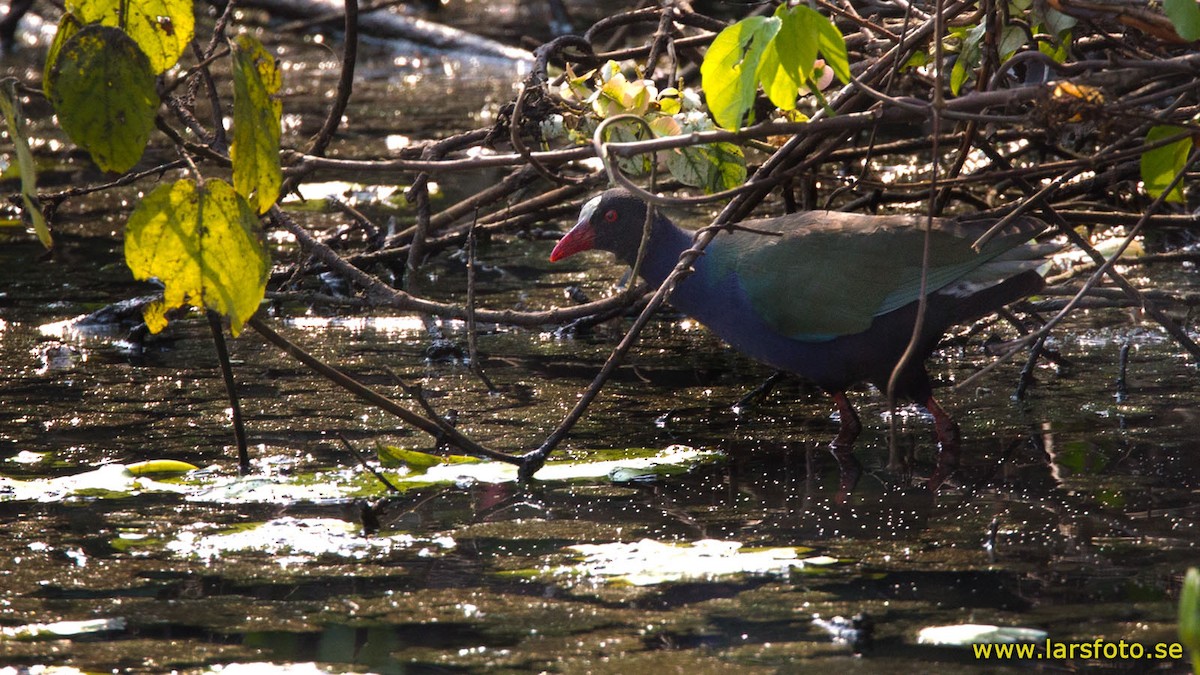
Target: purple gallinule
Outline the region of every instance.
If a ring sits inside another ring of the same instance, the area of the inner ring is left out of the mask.
[[[862,426],[845,393],[850,386],[866,381],[884,390],[912,335],[920,293],[925,217],[894,215],[875,216],[825,211],[809,211],[740,223],[738,228],[718,234],[694,264],[694,272],[679,283],[668,300],[675,308],[698,321],[737,350],[765,364],[810,379],[834,397],[841,427],[832,447],[840,463],[854,460],[849,451]],[[930,245],[931,264],[927,274],[927,309],[916,351],[896,380],[895,395],[916,401],[932,415],[941,449],[934,487],[957,465],[959,433],[957,424],[936,402],[924,362],[950,326],[984,316],[1041,288],[1045,282],[1037,270],[1050,247],[1030,243],[1046,226],[1035,218],[1021,217],[977,251],[971,246],[997,219],[934,219]],[[549,259],[554,262],[585,250],[597,249],[614,253],[620,261],[632,265],[636,259],[645,220],[646,204],[624,189],[609,190],[584,205],[577,224],[557,243]],[[656,214],[639,274],[657,287],[676,266],[681,253],[693,245],[693,233]]]

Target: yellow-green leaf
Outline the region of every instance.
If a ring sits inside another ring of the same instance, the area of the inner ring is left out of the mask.
[[[192,0],[68,0],[66,6],[68,11],[75,14],[84,24],[99,23],[106,26],[119,28],[129,35],[147,56],[155,74],[162,73],[175,64],[194,36],[194,12]],[[125,16],[120,13],[123,7],[127,12]]]
[[[198,469],[198,467],[190,463],[178,460],[161,459],[137,462],[126,466],[129,472],[136,476],[155,475],[174,475],[187,473]]]
[[[445,464],[472,464],[482,462],[478,458],[460,455],[449,455],[445,456],[435,455],[419,451],[379,444],[376,449],[381,465],[385,467],[406,467],[414,473],[422,473],[434,466]]]
[[[233,180],[235,189],[256,207],[259,213],[265,213],[277,200],[282,180],[280,160],[281,104],[276,95],[281,86],[281,76],[275,58],[267,52],[260,42],[251,35],[244,34],[237,37],[233,45],[234,69],[234,122],[231,155],[233,166]]]
[[[3,89],[0,93],[0,109],[6,122],[10,139],[13,145],[21,180],[21,193],[25,209],[42,244],[48,249],[53,246],[53,241],[37,198],[36,189],[36,166],[28,144],[20,128],[18,110],[19,104],[15,89],[15,80],[9,79],[4,81]]]
[[[807,24],[810,30],[816,31],[819,52],[823,56],[826,66],[831,68],[840,81],[844,83],[849,83],[851,77],[848,52],[843,35],[829,19],[812,9],[803,5],[797,7],[807,10]]]
[[[758,81],[756,76],[763,51],[779,31],[782,23],[778,17],[749,17],[722,30],[712,42],[701,65],[702,87],[705,92],[710,113],[718,125],[726,129],[737,129],[753,104]]]
[[[84,27],[63,44],[52,66],[47,88],[61,125],[75,143],[88,150],[96,164],[106,171],[123,172],[133,167],[141,157],[153,128],[155,115],[160,102],[148,60],[135,43],[119,29],[92,24]]]
[[[50,82],[52,70],[63,45],[78,32],[83,25],[71,12],[64,12],[60,19],[57,30],[48,50],[43,71],[43,79],[42,83],[43,91],[47,99],[51,98]]]
[[[762,84],[763,91],[775,106],[784,111],[795,109],[799,89],[811,77],[818,47],[815,33],[809,30],[806,12],[816,13],[807,7],[798,6],[789,11],[786,3],[778,7],[775,15],[781,22],[778,33],[770,40],[762,54],[755,76]]]
[[[269,268],[269,260],[262,240],[261,225],[253,210],[229,184],[219,180],[210,180],[200,187],[190,180],[182,180],[172,184],[161,185],[143,200],[130,216],[125,232],[125,258],[136,279],[158,278],[164,285],[164,297],[146,308],[144,316],[150,331],[157,332],[167,325],[166,312],[186,304],[212,309],[228,317],[235,337],[257,309],[264,295]]]

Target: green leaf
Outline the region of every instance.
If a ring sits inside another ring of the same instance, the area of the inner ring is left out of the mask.
[[[133,167],[140,159],[153,128],[155,115],[160,102],[147,58],[133,41],[118,29],[89,24],[64,43],[52,67],[47,86],[50,99],[59,117],[60,124],[74,142],[87,150],[100,169],[122,173]]]
[[[179,475],[198,470],[198,467],[190,463],[178,460],[163,459],[147,460],[127,465],[127,470],[135,476],[158,475]]]
[[[380,464],[385,467],[405,467],[414,473],[422,473],[434,466],[445,464],[474,464],[483,461],[477,458],[461,455],[454,455],[440,456],[418,451],[379,444],[376,449]]]
[[[194,8],[191,0],[89,0],[69,0],[66,4],[67,10],[76,15],[83,24],[98,23],[102,25],[119,28],[132,38],[148,57],[154,73],[159,74],[167,70],[177,62],[194,35]],[[123,17],[122,8],[127,12]]]
[[[1014,25],[1008,25],[1003,28],[1001,32],[1001,37],[997,49],[1003,62],[1008,59],[1027,42],[1028,35],[1022,27]]]
[[[818,47],[815,35],[809,28],[806,14],[800,10],[813,11],[800,5],[790,12],[784,4],[779,6],[775,14],[780,21],[780,28],[763,51],[755,76],[762,85],[764,92],[775,106],[784,111],[795,109],[799,89],[811,77]]]
[[[52,70],[63,45],[78,32],[83,25],[71,12],[65,12],[60,19],[54,38],[48,50],[44,67],[42,85],[45,96],[50,100],[51,96],[50,86]]]
[[[782,21],[776,17],[751,17],[731,25],[720,32],[710,46],[701,65],[702,87],[705,92],[710,113],[719,126],[728,129],[737,129],[752,106],[757,88],[756,74],[761,56],[769,43],[780,29]]]
[[[280,160],[280,125],[282,105],[276,95],[281,87],[281,76],[276,61],[253,35],[242,34],[235,39],[233,47],[234,69],[234,120],[231,156],[234,188],[263,214],[277,201],[282,180]]]
[[[631,118],[608,126],[605,130],[603,141],[607,143],[622,143],[639,141],[645,139],[643,124]],[[648,174],[652,167],[652,154],[639,154],[631,156],[619,156],[615,159],[622,171],[631,175],[640,176]]]
[[[1065,63],[1069,53],[1070,39],[1071,35],[1069,31],[1057,42],[1042,40],[1038,40],[1038,48],[1040,52],[1048,56],[1057,63]]]
[[[1188,136],[1163,147],[1145,151],[1140,160],[1140,173],[1147,194],[1155,198],[1161,195],[1177,174],[1183,170],[1192,146],[1192,138]],[[1169,137],[1177,135],[1187,130],[1179,127],[1161,125],[1150,128],[1144,143],[1152,144]],[[1171,192],[1166,199],[1170,202],[1185,203],[1181,182]]]
[[[1060,38],[1072,29],[1077,25],[1077,20],[1073,17],[1064,13],[1060,12],[1049,6],[1045,6],[1042,12],[1042,22],[1048,32]]]
[[[666,164],[673,177],[686,185],[703,188],[709,194],[724,190],[732,189],[745,183],[747,177],[744,156],[740,147],[730,143],[717,143],[676,149],[667,155]]]
[[[914,68],[919,68],[926,65],[931,61],[930,56],[927,52],[919,50],[915,50],[901,68],[901,72]]]
[[[158,332],[167,325],[166,312],[186,304],[205,307],[230,317],[232,333],[236,336],[248,318],[254,314],[263,298],[270,264],[262,239],[260,223],[253,210],[229,184],[219,180],[211,180],[200,186],[188,179],[171,184],[161,185],[143,200],[131,215],[126,227],[125,240],[126,262],[138,280],[159,279],[165,286],[163,298],[147,307],[144,316],[150,331]]]
[[[819,52],[841,82],[848,83],[851,77],[848,54],[843,35],[829,19],[808,7],[801,5],[796,8],[806,10],[808,28],[816,32]]]
[[[1180,37],[1189,41],[1200,39],[1200,8],[1195,0],[1164,0],[1164,10]]]
[[[981,60],[981,45],[986,33],[986,24],[982,23],[969,29],[962,34],[962,44],[958,56],[952,69],[951,82],[951,93],[957,97],[961,89],[962,85],[966,83],[974,73]]]
[[[1200,672],[1200,568],[1188,568],[1180,595],[1178,629],[1181,641],[1191,654],[1193,668],[1193,672]]]
[[[48,249],[53,246],[53,241],[38,200],[36,190],[36,167],[31,151],[19,125],[18,113],[19,105],[15,89],[15,79],[6,79],[0,92],[0,110],[3,114],[14,149],[21,180],[21,194],[25,209],[43,246]]]
[[[968,78],[969,73],[964,64],[964,59],[958,57],[955,61],[952,67],[950,82],[951,94],[957,96],[962,86]]]

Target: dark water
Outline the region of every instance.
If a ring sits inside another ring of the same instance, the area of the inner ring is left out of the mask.
[[[964,426],[962,474],[933,498],[919,482],[889,471],[888,412],[878,392],[855,392],[866,428],[856,450],[867,472],[846,504],[837,503],[838,468],[824,448],[837,429],[826,398],[799,382],[786,382],[765,400],[736,413],[731,406],[771,373],[668,314],[659,319],[558,453],[574,464],[548,470],[526,489],[476,467],[449,469],[450,480],[420,482],[393,496],[359,466],[340,438],[372,457],[377,443],[428,451],[432,441],[322,381],[248,332],[231,343],[256,473],[237,480],[227,407],[206,324],[193,315],[135,351],[120,330],[87,334],[55,324],[140,292],[121,262],[119,198],[69,201],[61,214],[60,251],[50,260],[26,236],[10,235],[0,255],[0,548],[0,667],[65,666],[91,672],[655,672],[987,672],[1050,671],[1185,672],[1184,660],[1040,659],[982,663],[966,648],[918,644],[918,632],[931,625],[980,624],[1038,629],[1057,642],[1173,643],[1179,579],[1197,555],[1200,472],[1195,367],[1160,330],[1121,309],[1081,312],[1056,333],[1055,346],[1071,364],[1041,367],[1027,400],[1011,399],[1020,364],[1007,364],[970,390],[938,392]],[[457,413],[462,430],[498,449],[517,453],[537,446],[584,389],[628,324],[620,320],[574,338],[541,331],[486,327],[479,340],[483,366],[500,391],[491,394],[461,360],[427,359],[428,333],[414,317],[346,315],[288,304],[272,323],[310,350],[391,396],[406,398],[394,376],[420,384],[433,407]],[[362,100],[400,103],[363,106],[344,152],[394,133],[422,139],[437,129],[479,127],[511,93],[501,72],[436,67],[388,73],[389,56],[377,52],[364,68]],[[547,242],[503,241],[485,248],[485,306],[563,304],[565,288],[576,283],[597,298],[620,273],[598,257],[549,268]],[[951,386],[987,363],[983,336],[1013,337],[998,326],[948,344],[930,366],[937,380]],[[932,471],[934,446],[928,419],[903,406],[897,417],[897,452],[913,454],[916,480]],[[84,484],[77,479],[101,465],[180,459],[202,468],[181,478],[112,476]],[[444,297],[460,298],[466,283],[461,259],[447,254],[432,260],[422,284]],[[814,618],[862,615],[872,622],[871,640],[855,646],[834,641]],[[633,482],[600,461],[674,454],[671,469]],[[1167,289],[1195,284],[1191,270],[1148,268],[1138,284]],[[707,540],[742,545],[747,558],[687,555]],[[599,564],[575,545],[642,543]],[[1115,397],[1120,349],[1130,343],[1127,398]],[[51,182],[84,172],[79,158],[47,173]],[[94,623],[59,626],[60,636],[32,626],[63,621]],[[465,347],[464,327],[449,323],[444,332]],[[765,565],[750,555],[765,549],[785,562]],[[720,574],[714,561],[731,560],[736,574]],[[439,91],[436,110],[416,105]],[[324,90],[319,78],[295,86]],[[364,536],[364,517],[379,529]]]

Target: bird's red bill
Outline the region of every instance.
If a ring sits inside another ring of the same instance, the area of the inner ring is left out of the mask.
[[[583,222],[571,229],[554,247],[549,258],[551,262],[556,262],[580,252],[592,249],[594,244],[594,231],[589,222]]]

